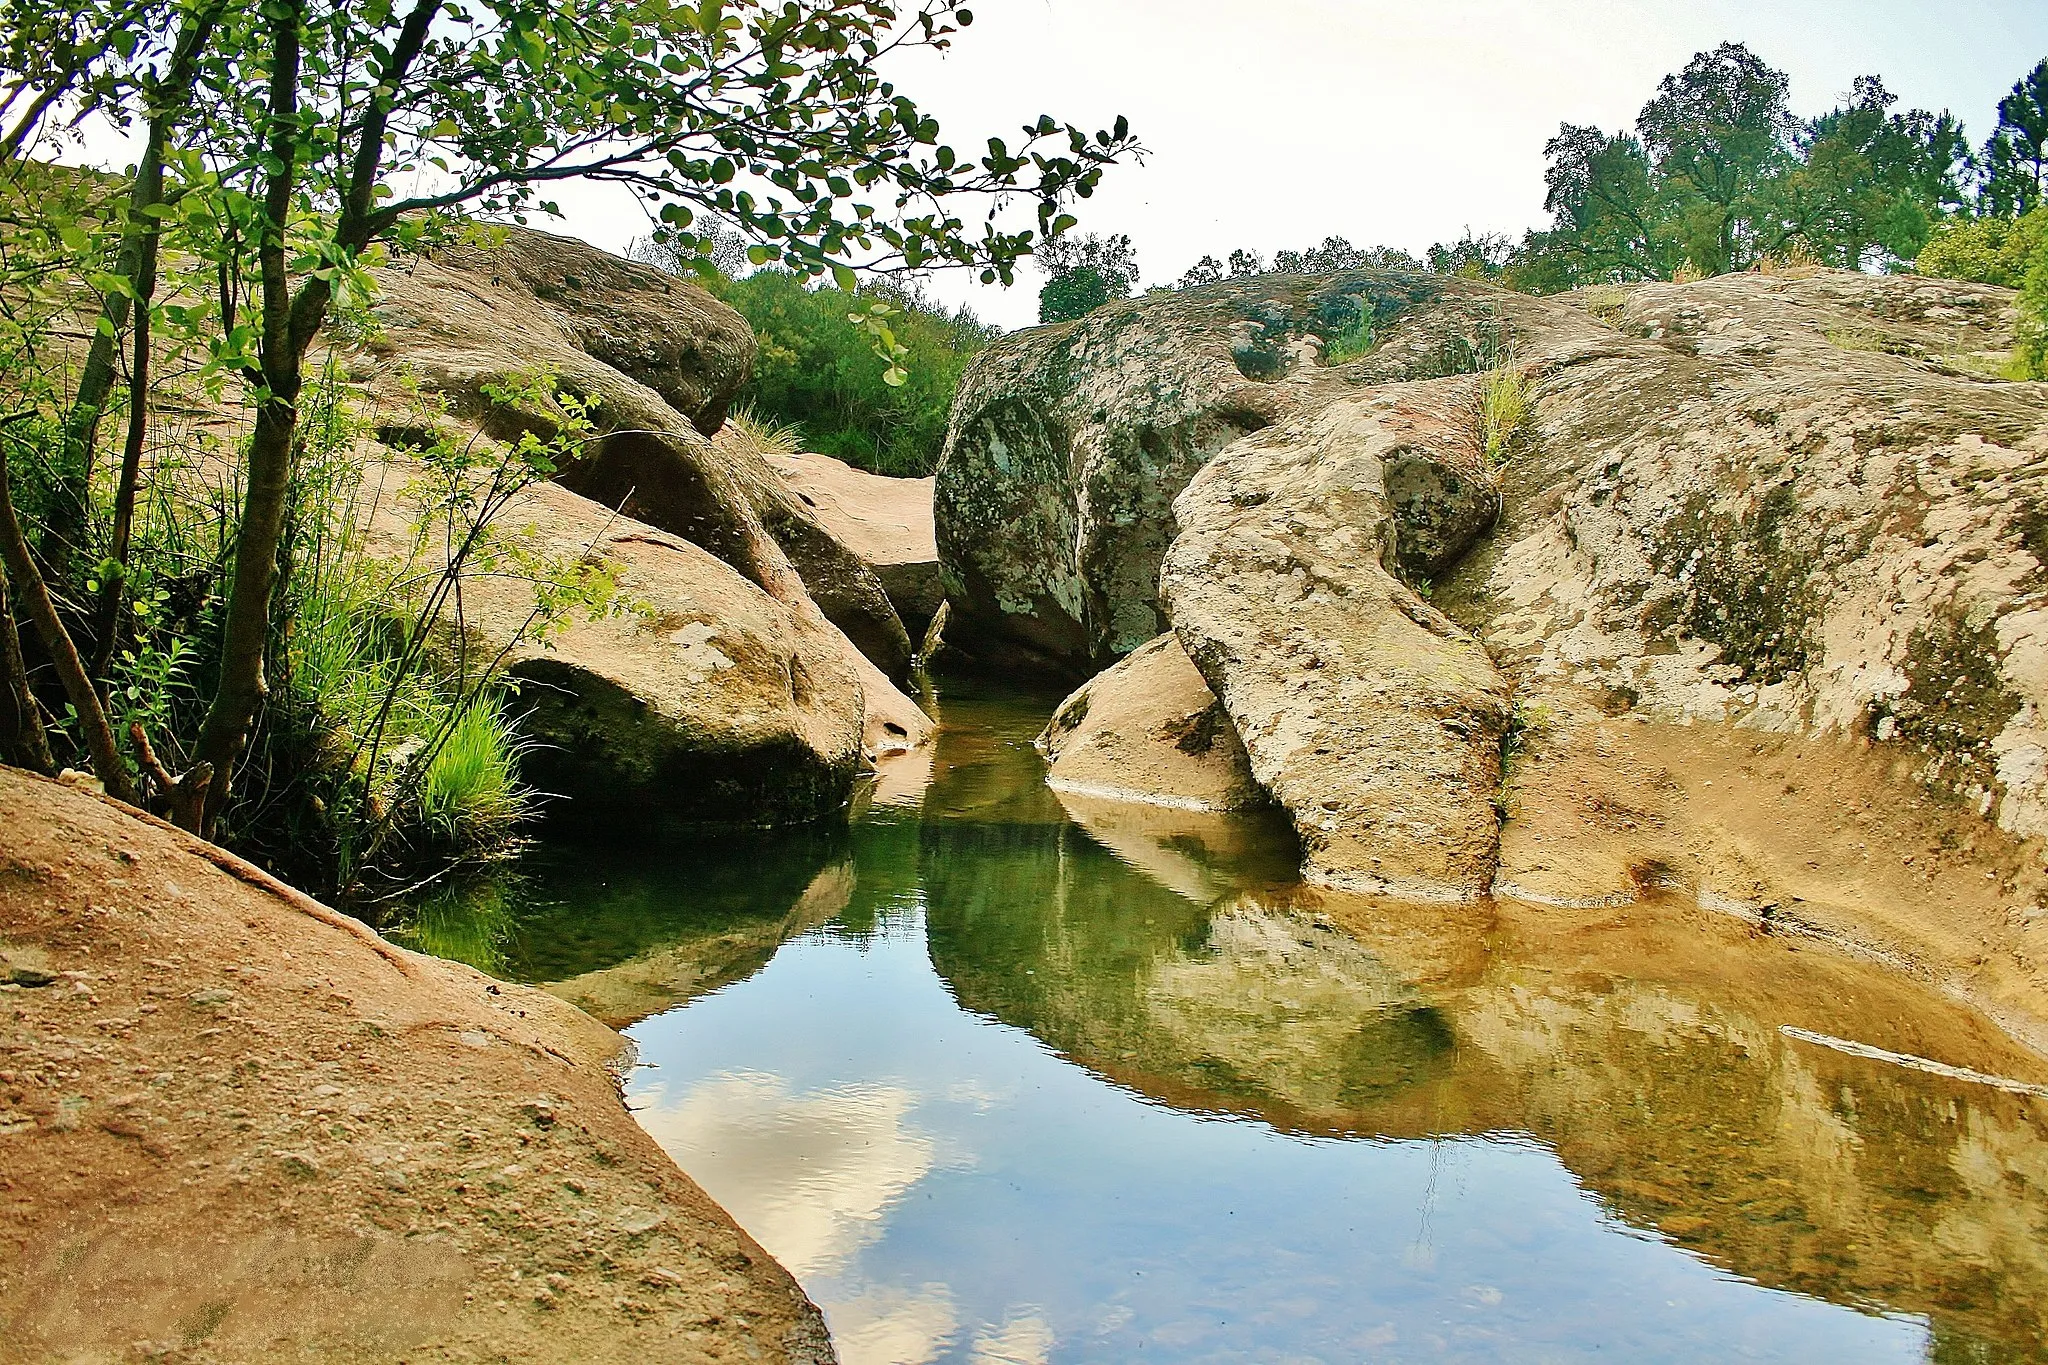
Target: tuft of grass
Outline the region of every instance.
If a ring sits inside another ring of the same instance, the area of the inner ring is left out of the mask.
[[[1531,753],[1556,733],[1559,717],[1546,703],[1528,704],[1517,700],[1502,740],[1500,788],[1494,803],[1497,814],[1503,824],[1513,821],[1518,812],[1518,779],[1520,766]]]
[[[1328,365],[1340,365],[1363,357],[1371,352],[1377,341],[1370,313],[1365,313],[1353,325],[1330,339],[1324,358]]]
[[[759,414],[751,403],[742,403],[728,415],[727,425],[738,438],[762,456],[792,456],[804,453],[807,447],[805,434],[800,424],[782,422]]]
[[[1688,284],[1698,282],[1706,278],[1705,272],[1689,259],[1680,264],[1673,272],[1671,282],[1677,284]]]
[[[517,847],[519,830],[531,813],[530,795],[518,782],[517,761],[525,746],[499,707],[487,698],[476,698],[464,706],[425,765],[417,795],[418,814],[427,827],[456,848],[472,850],[502,850]]]
[[[1533,405],[1530,382],[1510,353],[1482,374],[1474,403],[1474,412],[1480,449],[1489,467],[1498,468],[1508,461],[1517,437],[1531,416]]]
[[[1598,285],[1584,289],[1581,296],[1587,311],[1597,320],[1610,326],[1617,325],[1628,301],[1628,290],[1616,285]]]

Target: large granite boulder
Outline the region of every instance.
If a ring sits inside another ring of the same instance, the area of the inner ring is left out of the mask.
[[[515,651],[512,670],[537,700],[528,728],[546,741],[527,761],[530,777],[591,820],[785,822],[844,808],[856,770],[874,758],[924,743],[932,723],[895,682],[909,671],[910,642],[872,571],[827,532],[769,468],[753,444],[718,426],[751,365],[753,344],[743,319],[694,285],[567,240],[511,228],[500,245],[451,249],[379,272],[374,325],[349,359],[374,408],[377,439],[398,453],[436,431],[488,442],[559,431],[564,414],[550,402],[505,396],[540,374],[588,405],[597,436],[544,487],[524,493],[500,529],[526,531],[565,552],[588,546],[626,567],[625,590],[645,609],[627,618],[573,625],[561,638]],[[532,608],[532,587],[479,584],[465,595],[494,606],[466,624],[507,638]],[[394,549],[405,536],[385,527]]]
[[[2038,600],[2048,576],[2048,388],[1984,377],[2014,336],[2013,295],[1987,286],[1809,270],[1531,298],[1459,279],[1374,287],[1393,302],[1364,354],[1334,365],[1316,313],[1358,277],[1268,277],[1136,301],[992,346],[964,385],[938,487],[938,539],[963,642],[1088,673],[1170,626],[1241,737],[1253,778],[1293,815],[1313,877],[1412,897],[1503,892],[1603,903],[1674,885],[1763,911],[1790,900],[1790,859],[1756,853],[1771,831],[1704,827],[1731,815],[1693,798],[1683,822],[1669,809],[1694,747],[1724,733],[1861,746],[1901,779],[1963,801],[2009,837],[2048,835],[2048,621]],[[1504,384],[1528,401],[1528,417],[1489,450],[1480,402]],[[1172,721],[1164,705],[1119,722],[1133,736]]]

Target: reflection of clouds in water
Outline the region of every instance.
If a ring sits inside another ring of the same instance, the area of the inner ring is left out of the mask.
[[[824,1303],[832,1339],[842,1365],[922,1365],[935,1359],[949,1343],[956,1327],[956,1315],[949,1290],[943,1284],[931,1283],[914,1290],[872,1285],[861,1288],[853,1297]]]
[[[975,1365],[1045,1365],[1057,1338],[1048,1324],[1034,1310],[1011,1318],[999,1329],[984,1329],[977,1334],[971,1358]]]
[[[879,1236],[885,1211],[934,1165],[932,1139],[905,1121],[916,1095],[900,1087],[855,1084],[794,1096],[783,1078],[757,1072],[716,1074],[674,1102],[659,1088],[644,1095],[640,1122],[685,1170],[782,1264],[799,1277],[839,1270],[856,1251]]]

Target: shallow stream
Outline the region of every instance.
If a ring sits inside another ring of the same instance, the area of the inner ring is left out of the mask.
[[[630,1033],[640,1052],[628,1095],[646,1129],[804,1284],[848,1361],[2048,1361],[2048,1100],[1844,1054],[1783,1031],[1788,1026],[2037,1081],[2035,1064],[1962,1009],[1824,946],[1755,939],[1747,926],[1679,904],[1597,912],[1383,907],[1317,895],[1293,884],[1291,839],[1272,823],[1085,802],[1049,792],[1030,742],[1055,699],[978,695],[951,689],[929,774],[893,772],[848,832],[543,856],[516,898],[423,925],[427,945],[556,990]]]

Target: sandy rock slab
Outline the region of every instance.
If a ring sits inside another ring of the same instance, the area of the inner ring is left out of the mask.
[[[1231,721],[1175,636],[1168,634],[1152,641],[1066,698],[1036,743],[1051,764],[1048,782],[1055,791],[1084,798],[1134,802],[1193,811],[1233,811],[1267,804]]]
[[[872,474],[830,456],[808,453],[768,456],[768,462],[795,495],[839,541],[873,569],[913,642],[922,640],[945,597],[939,570],[933,510],[934,478],[905,479]]]
[[[137,1360],[200,1361],[828,1361],[834,1358],[819,1315],[790,1277],[671,1163],[624,1109],[605,1063],[619,1050],[618,1036],[552,997],[407,952],[204,846],[71,788],[0,768],[0,1153],[0,1332],[9,1361]]]

